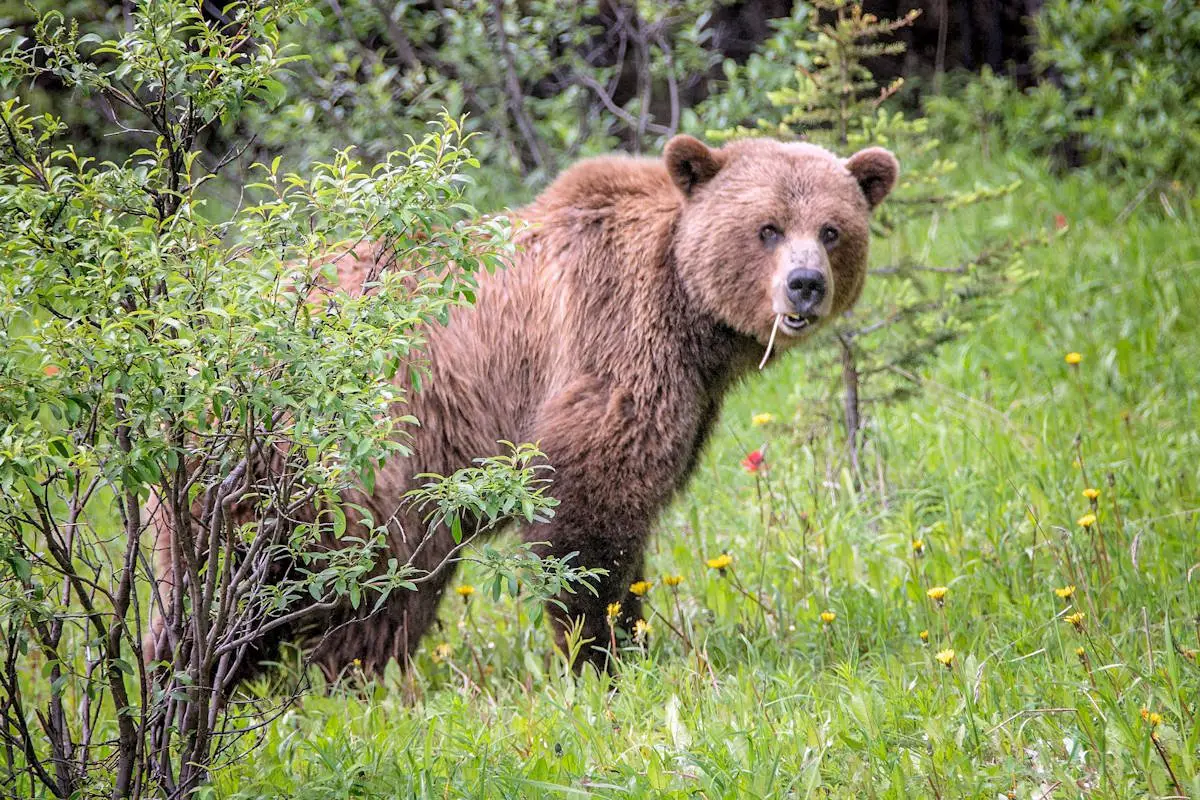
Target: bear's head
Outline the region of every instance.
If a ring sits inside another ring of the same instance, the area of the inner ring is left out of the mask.
[[[686,292],[703,310],[740,333],[766,344],[775,329],[777,346],[803,338],[827,320],[851,307],[860,295],[867,269],[870,212],[893,189],[899,169],[898,160],[884,148],[871,147],[843,160],[821,147],[805,143],[784,143],[768,139],[747,139],[713,150],[691,136],[679,135],[669,141],[664,154],[667,171],[683,197],[672,250]]]

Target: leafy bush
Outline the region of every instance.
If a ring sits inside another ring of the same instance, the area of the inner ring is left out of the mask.
[[[791,15],[770,20],[772,34],[742,63],[728,58],[720,64],[720,76],[713,80],[711,94],[695,107],[685,111],[683,117],[685,130],[698,136],[712,137],[713,132],[730,131],[749,121],[760,119],[764,106],[764,99],[774,92],[781,91],[795,80],[796,73],[811,67],[810,50],[806,45],[814,11],[809,3],[799,2],[794,4]],[[771,135],[775,131],[763,130],[763,135]]]
[[[985,65],[978,76],[962,74],[947,94],[930,96],[924,99],[924,108],[934,129],[941,137],[953,141],[978,139],[985,159],[1002,149],[1015,147],[1027,152],[1052,153],[1070,136],[1070,114],[1061,91],[1049,82],[1042,82],[1025,91],[1019,90],[1010,78],[995,73]]]
[[[383,554],[383,520],[348,525],[339,492],[370,481],[378,463],[405,455],[405,396],[391,378],[418,360],[424,329],[470,298],[475,270],[494,267],[508,244],[503,219],[465,223],[463,170],[476,166],[459,121],[445,116],[404,150],[385,154],[369,169],[346,151],[300,175],[282,172],[279,159],[256,167],[257,183],[230,187],[222,172],[235,158],[213,159],[199,144],[221,124],[232,128],[248,107],[278,102],[277,72],[295,59],[281,44],[281,24],[308,16],[303,1],[232,7],[226,24],[205,19],[194,2],[165,0],[136,6],[129,30],[117,40],[82,34],[58,12],[41,19],[34,40],[13,40],[0,64],[0,90],[54,80],[112,107],[126,153],[121,161],[98,161],[75,150],[70,126],[50,115],[32,116],[16,95],[0,100],[0,696],[1,781],[16,796],[187,796],[206,777],[214,758],[233,753],[250,717],[230,696],[249,648],[285,619],[336,603],[381,602],[389,592],[413,589],[424,574]],[[467,513],[487,527],[514,516],[541,520],[554,506],[534,468],[538,452],[529,446],[431,483],[411,497],[456,530]],[[518,552],[514,558],[488,553],[498,589],[522,579],[531,600],[558,592],[584,572]],[[144,507],[166,509],[173,536],[174,591],[160,591]],[[366,242],[379,254],[365,294],[332,291],[337,259]],[[147,665],[142,643],[151,617],[162,619],[160,661]],[[244,197],[230,212],[206,199],[220,185]],[[280,579],[271,570],[280,558],[298,566]],[[318,289],[327,303],[319,310],[308,299]]]
[[[1192,3],[1169,0],[1103,0],[1094,3],[1077,0],[1053,0],[1045,5],[1038,19],[1039,63],[1058,77],[1071,115],[1070,132],[1078,133],[1097,158],[1115,168],[1126,168],[1137,180],[1162,179],[1200,180],[1200,26],[1200,10]]]
[[[693,0],[664,4],[492,0],[427,5],[410,3],[386,4],[373,0],[345,0],[315,8],[319,23],[287,31],[284,36],[309,57],[286,78],[290,101],[272,113],[258,113],[249,126],[269,148],[286,148],[304,160],[327,150],[333,143],[358,145],[367,158],[376,158],[406,134],[416,134],[422,121],[446,109],[453,116],[466,114],[468,130],[489,133],[475,144],[480,160],[488,166],[477,195],[498,206],[525,199],[575,159],[623,147],[636,151],[679,129],[683,90],[701,81],[715,57],[706,46],[709,0]]]
[[[927,109],[946,136],[955,137],[974,132],[982,136],[986,147],[1018,147],[1041,153],[1072,151],[1072,157],[1097,164],[1108,172],[1143,184],[1178,180],[1195,186],[1200,178],[1200,11],[1193,4],[1166,0],[1143,2],[1135,0],[1050,0],[1037,17],[1038,48],[1034,56],[1043,75],[1038,85],[1022,92],[1008,79],[985,71],[952,96],[928,98]]]

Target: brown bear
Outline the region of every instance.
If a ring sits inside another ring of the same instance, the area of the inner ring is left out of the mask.
[[[712,149],[690,136],[671,138],[661,160],[618,156],[584,160],[566,171],[531,204],[513,215],[524,224],[509,268],[480,276],[476,303],[453,311],[447,325],[428,330],[428,374],[406,410],[422,422],[412,433],[412,458],[391,460],[378,474],[373,495],[351,491],[346,500],[366,506],[377,520],[393,519],[388,538],[391,555],[432,571],[455,545],[447,530],[425,531],[419,516],[399,501],[420,473],[449,474],[498,449],[500,440],[538,443],[554,469],[550,493],[561,502],[551,522],[524,531],[529,540],[550,543],[545,555],[579,554],[573,563],[606,569],[594,595],[584,590],[561,598],[567,609],[551,608],[560,636],[568,622],[582,617],[587,656],[600,661],[608,639],[606,608],[619,600],[625,628],[640,616],[640,602],[627,588],[643,575],[643,553],[656,518],[693,471],[731,383],[757,366],[769,345],[778,353],[806,339],[857,301],[866,275],[870,212],[892,189],[900,166],[889,151],[870,147],[844,160],[815,145],[753,138]],[[352,661],[377,672],[393,657],[404,663],[434,619],[452,564],[413,592],[394,592],[381,609],[337,609],[303,626],[314,643],[313,660],[331,677]],[[342,266],[342,284],[350,289],[373,267],[369,258]]]

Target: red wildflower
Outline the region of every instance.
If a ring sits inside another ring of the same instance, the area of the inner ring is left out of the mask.
[[[1067,217],[1061,213],[1056,213],[1054,217],[1054,227],[1059,230],[1065,229],[1068,225]]]
[[[747,456],[741,463],[744,469],[751,474],[756,473],[765,466],[765,456],[761,449],[756,449],[747,455]]]

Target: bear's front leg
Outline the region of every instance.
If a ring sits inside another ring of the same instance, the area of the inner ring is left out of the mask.
[[[644,562],[643,554],[650,526],[648,520],[631,519],[627,513],[614,509],[607,510],[561,498],[564,493],[571,497],[574,491],[556,492],[561,502],[559,512],[551,524],[528,527],[524,535],[527,541],[548,543],[535,549],[539,556],[561,557],[577,552],[570,565],[603,568],[607,573],[590,580],[591,588],[576,585],[574,593],[563,593],[547,607],[554,626],[556,645],[567,653],[567,635],[582,620],[582,646],[578,667],[590,662],[602,670],[611,664],[610,650],[615,629],[618,647],[626,636],[631,635],[634,623],[642,616],[642,599],[629,591],[630,584],[643,578]],[[614,621],[614,630],[610,630],[609,609],[615,602],[621,604]],[[556,488],[563,485],[556,480]]]
[[[676,483],[678,463],[684,461],[670,441],[647,423],[650,415],[640,409],[629,391],[592,376],[578,379],[542,406],[532,440],[538,442],[554,470],[549,493],[560,502],[552,522],[525,530],[526,541],[548,542],[548,547],[538,549],[538,554],[559,557],[578,552],[571,565],[605,569],[606,573],[593,583],[594,593],[583,586],[558,598],[565,608],[552,603],[549,610],[555,622],[558,645],[563,648],[567,632],[576,621],[582,620],[585,658],[601,667],[608,662],[612,636],[607,618],[610,605],[621,603],[615,627],[628,633],[642,614],[642,600],[629,592],[630,584],[643,578],[644,551],[654,521]]]

